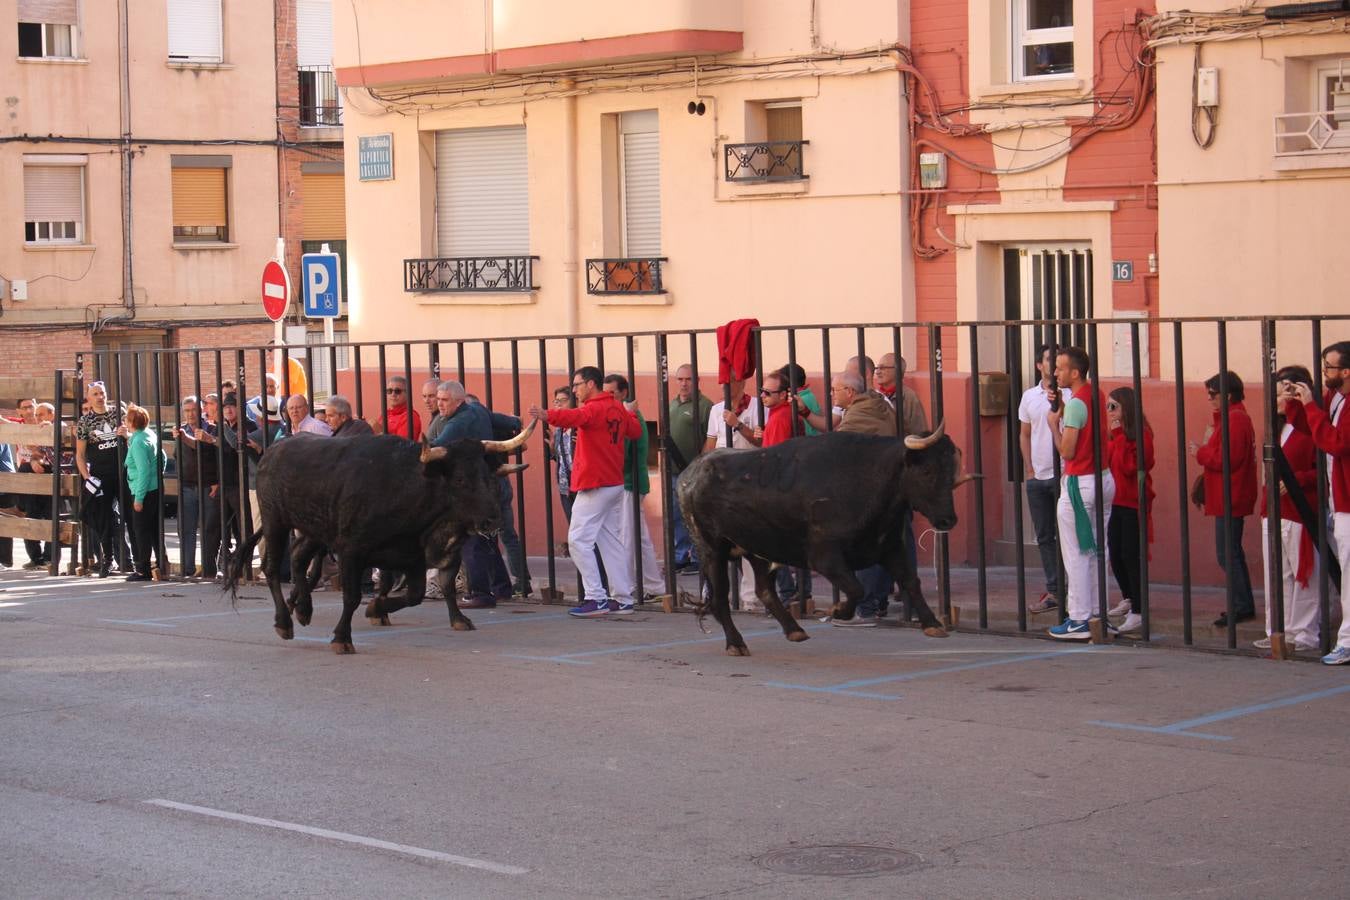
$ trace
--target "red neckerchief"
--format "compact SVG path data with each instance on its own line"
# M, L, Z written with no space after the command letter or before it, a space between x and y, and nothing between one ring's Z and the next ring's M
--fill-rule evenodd
M897 387L897 383L893 383L890 385L877 387L877 391L883 395L889 397L894 397L896 393Z
M737 401L736 415L739 416L745 412L749 405L751 400L750 394L743 393Z

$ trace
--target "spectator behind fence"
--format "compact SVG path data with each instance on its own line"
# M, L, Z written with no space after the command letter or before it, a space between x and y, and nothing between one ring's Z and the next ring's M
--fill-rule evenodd
M622 439L636 439L639 435L638 419L602 388L603 376L598 368L584 365L573 373L572 386L580 408L544 410L531 405L528 415L556 427L577 428L577 450L571 485L577 493L568 535L572 558L584 584L585 601L568 612L579 619L632 613L635 588L629 578L619 520L624 512L624 461ZM609 597L601 578L595 550L598 546L608 578Z
M1109 468L1101 470L1101 496L1096 491L1096 456L1099 451L1104 466L1107 458L1103 422L1105 401L1095 383L1087 381L1092 363L1087 353L1078 347L1060 348L1056 361L1055 375L1059 385L1070 389L1072 396L1061 408L1047 414L1052 433L1058 433L1058 448L1063 460L1064 477L1057 508L1058 538L1066 570L1068 619L1049 629L1051 637L1067 640L1087 640L1091 638L1090 621L1101 608L1103 599L1096 588L1096 566L1104 535L1096 532L1096 512L1101 508L1105 527L1109 532L1111 507L1115 493L1114 479Z
M695 392L693 368L684 363L676 369L674 376L676 391L668 406L668 425L669 433L665 448L668 454L671 483L667 487L669 497L675 498L674 486L683 470L703 451L709 418L713 405L712 401L700 392ZM679 573L693 573L697 571L698 559L678 502L669 502L674 542L674 565Z
M1106 417L1110 435L1106 456L1115 486L1115 491L1107 534L1109 561L1123 599L1109 614L1125 617L1117 627L1122 634L1136 632L1142 628L1140 553L1148 551L1140 547L1139 536L1140 515L1144 517L1149 543L1152 539L1151 507L1155 496L1151 473L1155 463L1153 434L1146 417L1136 413L1136 396L1132 388L1122 387L1112 391L1106 404ZM1138 446L1141 439L1144 459L1145 496L1141 503L1138 486Z
M1294 427L1288 413L1297 415L1298 405L1289 406L1296 395L1295 385L1306 385L1311 397L1312 375L1304 366L1290 366L1277 371L1274 380L1276 387L1272 402L1278 412L1278 451L1275 462L1278 494L1280 498L1281 581L1283 605L1283 622L1277 627L1273 620L1271 608L1275 574L1269 552L1268 492L1263 491L1261 504L1266 636L1254 642L1254 647L1270 649L1272 632L1282 631L1287 644L1297 650L1310 650L1319 646L1320 628L1317 590L1314 586L1317 570L1317 558L1312 537L1320 531L1317 519L1317 491L1316 448L1310 436Z
M324 437L332 436L332 429L326 423L311 415L308 400L304 394L294 394L286 401L287 425L288 433L292 435L306 433Z
M704 450L727 447L727 430L729 425L732 431L731 447L737 449L751 449L757 446L753 441L754 429L759 425L760 407L758 400L745 392L746 379L737 377L728 382L732 409L728 409L725 401L719 401L711 407L707 424Z
M0 571L4 571L13 565L13 543L12 538L4 537L0 539ZM0 473L14 473L16 468L10 444L0 443ZM7 515L17 515L22 511L14 504L14 499L8 494L0 493L0 514ZM3 417L9 421L14 421L8 417Z
M214 578L216 570L214 556L219 544L219 505L217 501L219 489L218 461L211 428L202 419L197 398L190 395L182 401L180 425L173 430L177 446L177 469L179 484L178 524L181 573L186 576ZM197 567L197 551L199 524L203 543L202 566Z
M429 441L434 441L435 437L434 427L436 419L439 415L437 401L437 391L440 383L439 379L433 378L424 381L420 389L420 394L423 401L426 425L425 429L421 434Z
M794 413L785 376L779 370L765 375L759 393L761 402L767 411L767 416L763 428L755 428L755 437L763 447L770 447L786 442L794 437L794 427L797 434L804 434L804 429L795 419Z
M1204 515L1214 518L1216 555L1232 586L1233 617L1238 624L1255 618L1254 600L1249 571L1242 544L1246 517L1254 512L1257 491L1255 429L1243 403L1245 393L1243 383L1235 372L1215 374L1204 383L1212 412L1212 423L1202 444L1192 441L1189 446L1203 470ZM1223 472L1224 466L1221 419L1221 388L1227 392L1229 445L1228 451L1229 481L1231 493L1231 517L1225 517ZM1225 628L1229 623L1226 609L1213 621L1214 627Z
M790 396L801 400L806 412L801 414L794 399L793 406L804 420L806 414L822 414L820 401L809 384L805 370L801 366L790 362L779 369L777 373L783 377ZM810 436L822 433L819 429L804 421L803 425L805 434Z
M373 430L369 424L362 419L354 417L351 405L348 399L341 395L329 395L325 405L325 417L334 437L347 438L373 434Z
M548 458L556 463L556 485L566 521L571 522L573 497L570 488L570 479L573 462L575 435L573 429L561 428L550 429L546 424L543 440ZM567 387L560 387L554 390L552 397L552 409L566 409L571 407L571 390ZM567 544L563 541L564 556Z
M160 483L166 460L160 449L157 437L149 427L148 411L135 404L130 404L124 422L129 433L125 461L128 489L132 499L132 546L134 569L126 581L142 581L157 580L167 573L159 524ZM154 576L152 572L151 554L154 558Z
M1072 391L1057 386L1054 373L1055 363L1049 346L1044 344L1037 348L1036 370L1039 376L1038 382L1024 392L1019 402L1018 417L1020 424L1019 444L1023 463L1028 508L1033 525L1044 578L1044 593L1028 608L1032 615L1057 611L1060 591L1060 552L1058 538L1057 506L1060 493L1057 441L1047 420L1054 400L1057 407L1071 399Z
M403 376L395 375L387 379L385 388L386 402L386 410L383 416L378 416L370 423L375 433L391 434L406 438L415 438L422 433L422 423L420 415L409 404L407 379ZM411 416L411 429L408 425Z
M624 375L612 374L604 379L604 389L615 397L638 420L639 434L637 438L624 440L624 512L621 518L620 538L626 550L630 581L641 591L644 599L651 599L665 595L665 586L642 506L650 490L648 463L649 435L645 420L635 402L630 401L630 384ZM642 562L642 584L637 583L636 559L640 551Z
M40 475L49 475L58 464L54 446L29 446L28 471ZM20 496L20 507L28 518L50 520L52 516L52 500L49 493ZM25 548L30 561L23 568L34 569L47 566L55 559L53 545L50 541L44 542L25 540ZM55 419L55 407L50 403L43 402L34 404L35 424L52 424ZM25 471L21 465L19 471Z
M223 519L221 527L220 561L227 562L234 546L252 537L251 497L246 491L241 499L240 466L250 468L261 452L261 445L258 441L259 426L239 414L237 394L227 394L222 398L220 407L222 419L218 438L221 450L220 489L223 500ZM242 463L238 430L242 421L245 439ZM246 473L244 486L250 482Z
M97 559L97 573L100 578L107 577L115 560L124 574L130 569L129 552L122 537L120 517L125 519L130 510L119 508L119 485L121 478L119 459L121 416L107 405L106 386L102 381L94 381L87 386L86 394L91 410L82 416L76 426L76 467L83 481L83 514L87 530L86 548L93 552Z
M1301 412L1294 407L1295 426L1310 434L1317 449L1327 454L1334 546L1341 572L1340 592L1342 620L1334 648L1321 661L1328 665L1350 664L1350 417L1345 411L1350 389L1350 340L1329 345L1322 354L1326 411L1316 405L1310 386L1295 385L1295 398L1303 404Z
M279 381L276 375L270 372L265 374L264 387L270 412L275 415L280 402L277 398L279 387ZM260 424L260 417L263 401L262 395L257 395L247 400L246 407L247 418L255 424ZM227 382L223 387L226 392L233 392L235 387L233 382Z
M900 395L901 424L902 432L897 436L904 437L911 434L924 434L928 432L927 418L917 393L902 382L906 373L906 363L903 357L897 357L892 353L885 353L880 358L875 368L873 379L874 390L894 409L896 405L896 394Z

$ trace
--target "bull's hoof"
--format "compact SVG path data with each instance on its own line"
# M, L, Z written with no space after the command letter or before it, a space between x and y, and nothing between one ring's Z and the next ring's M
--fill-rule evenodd
M465 618L451 622L452 630L459 631L473 631L477 629L470 620Z
M281 639L285 640L289 640L293 639L293 628L284 628L280 626L274 626L274 630Z
M808 640L810 636L805 631L794 631L786 635L787 639L792 642L800 642Z
M288 610L293 613L296 611L297 605L296 601L294 597L291 597L286 600L286 605Z
M391 622L387 614L380 614L370 615L368 612L368 621L371 626L379 626L386 627L391 625Z
M354 645L350 642L342 642L334 640L330 645L334 652L338 654L350 654L355 653Z
M739 646L729 646L725 649L728 656L749 656L750 652L747 647L743 645Z
M301 626L308 626L312 619L312 609L307 611L302 610L295 612L296 619Z
M948 631L944 628L940 626L932 626L923 628L923 632L927 637L944 638L949 637Z

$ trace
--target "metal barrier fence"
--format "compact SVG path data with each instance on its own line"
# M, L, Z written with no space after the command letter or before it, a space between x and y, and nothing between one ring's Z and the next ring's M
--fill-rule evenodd
M1196 464L1188 462L1188 437L1197 431L1200 381L1236 367L1264 412L1254 414L1272 523L1264 546L1273 570L1280 571L1278 412L1271 400L1277 364L1300 363L1310 368L1316 397L1322 397L1321 353L1331 338L1350 337L1350 316L1143 319L1135 318L754 327L755 364L747 390L756 401L765 375L787 364L805 369L805 387L826 386L848 366L839 360L888 354L913 361L902 379L919 394L930 424L943 420L973 472L987 477L960 500L961 526L920 548L922 573L932 570L940 616L955 625L962 607L974 603L977 630L1019 634L1033 630L1029 614L1028 536L1018 403L1035 378L1033 349L1081 343L1092 360L1091 381L1098 389L1132 388L1134 422L1152 421L1157 497L1139 521L1137 562L1143 639L1178 640L1185 645L1237 649L1244 588L1236 564L1220 568L1190 550L1189 486ZM241 406L235 426L237 446L243 446L245 399L265 395L267 373L276 374L278 399L304 393L312 409L315 384L290 364L292 359L323 360L358 418L387 422L391 398L382 389L392 375L407 379L406 403L413 408L422 380L456 378L488 408L524 417L532 402L547 409L553 394L581 364L627 375L638 408L653 424L666 590L668 608L697 589L679 580L674 566L676 535L671 487L677 472L670 445L671 376L681 365L689 365L695 399L713 384L711 402L736 400L718 376L719 349L714 330L270 347L93 352L77 355L74 384L106 381L110 407L132 401L149 408L158 435L177 423L182 397L225 393L231 381ZM543 538L548 600L560 600L557 537L567 531L548 456L535 440L522 454L534 467L514 475L514 500L523 556ZM1229 382L1220 375L1219 422L1224 515L1216 517L1224 545L1231 548L1246 516L1234 515ZM232 457L237 498L214 497L224 546L251 535L245 454ZM1334 609L1327 565L1320 565L1317 589L1320 649L1330 649ZM1268 579L1275 656L1284 654L1282 578ZM1108 621L1108 560L1096 554L1096 616ZM1318 521L1325 524L1329 508L1325 455L1317 455ZM286 433L262 402L261 452ZM1197 625L1196 615L1215 611L1218 579L1226 626L1217 632ZM1104 447L1094 445L1094 497L1103 496ZM1099 547L1107 546L1106 510L1096 503L1094 536ZM1136 441L1137 493L1145 497L1144 441ZM639 541L632 548L639 595L643 592L643 558ZM77 386L75 413L58 402L58 428L77 414L83 391ZM802 578L795 602L802 615L813 610ZM1334 559L1325 528L1319 528L1319 559ZM1101 393L1090 393L1093 421L1102 421ZM197 503L198 535L206 528L208 503ZM1057 597L1060 617L1066 608L1062 572ZM728 445L736 440L729 425L717 430ZM405 437L420 436L408 415ZM217 465L230 457L216 441ZM896 402L897 428L903 430L902 403ZM633 515L642 516L642 498L635 495ZM348 366L339 370L338 353L347 353ZM1150 526L1163 539L1149 545Z

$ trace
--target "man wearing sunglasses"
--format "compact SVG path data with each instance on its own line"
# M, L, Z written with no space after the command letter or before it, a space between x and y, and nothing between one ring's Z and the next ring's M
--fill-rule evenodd
M422 434L422 420L417 411L411 408L408 402L408 383L406 377L395 375L387 379L385 390L386 400L386 413L371 424L376 433L390 434L411 439L415 439ZM411 431L408 425L410 416L412 423Z
M1342 621L1333 650L1321 659L1327 665L1350 665L1350 415L1346 411L1347 399L1350 395L1350 340L1328 345L1322 355L1326 410L1315 403L1311 390L1304 384L1295 383L1293 398L1303 405L1303 414L1290 416L1295 428L1310 433L1317 448L1327 454L1334 548L1341 566L1341 595Z

